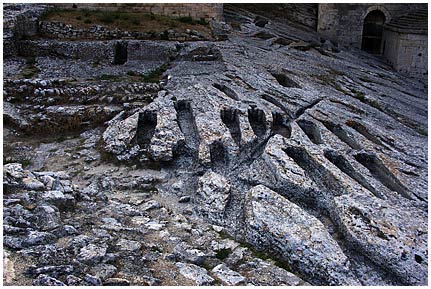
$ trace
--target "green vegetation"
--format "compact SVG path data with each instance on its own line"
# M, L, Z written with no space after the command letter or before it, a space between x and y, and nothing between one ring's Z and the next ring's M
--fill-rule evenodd
M379 110L381 110L381 106L380 105L376 100L372 99L366 98L364 93L362 92L358 92L350 96L357 99L362 102L371 106Z
M161 75L167 70L168 66L168 64L165 64L153 70L149 73L143 76L143 80L146 82L157 82L161 80Z
M59 21L71 25L77 29L87 29L96 24L105 26L110 29L118 28L122 30L142 32L158 34L173 28L182 33L189 29L197 30L204 35L210 38L211 34L208 22L204 19L196 20L190 17L179 17L177 18L157 15L150 13L145 14L141 12L115 11L99 11L80 9L54 9L42 15L41 20L46 21Z
M367 83L371 83L372 81L368 78L362 77L357 78L362 81Z
M350 95L350 92L342 88L339 84L335 83L334 86L334 88L338 91L342 92L344 94Z
M232 250L228 248L226 249L222 249L218 251L217 250L216 257L217 258L221 260L224 260L225 259L231 254Z
M329 74L332 75L340 75L340 76L344 75L344 73L338 70L330 68L332 69L329 70Z
M175 18L179 21L183 23L186 23L194 25L206 25L210 24L203 18L198 19L200 20L194 20L192 17L188 16L184 16L186 17L181 17Z
M428 134L426 129L420 128L418 128L416 129L418 133L424 136L427 136Z
M33 163L32 161L28 159L23 159L25 160L21 160L20 163L21 163L23 168L25 169L29 166L33 164Z
M115 75L104 74L100 76L100 80L118 80L119 78L119 76Z
M36 60L35 57L30 57L26 58L26 64L29 65L34 65L36 64Z
M30 79L36 77L40 72L40 68L39 70L36 66L37 62L35 57L30 57L26 58L26 66L23 70L21 74L23 78Z
M361 101L362 102L366 102L365 94L362 92L353 92L356 93L352 96L355 98Z
M126 73L130 78L133 81L138 81L157 83L161 80L161 77L166 70L168 69L170 63L166 63L146 74L140 74L139 72L133 71L131 70Z

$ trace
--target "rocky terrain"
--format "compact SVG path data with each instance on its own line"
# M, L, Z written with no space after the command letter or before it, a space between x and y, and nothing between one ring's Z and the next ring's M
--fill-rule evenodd
M9 4L4 6L4 73L3 110L4 130L3 203L4 285L423 285L427 284L428 257L427 240L428 197L427 190L427 84L398 74L377 57L355 50L350 50L320 38L306 27L263 17L234 6L225 5L225 23L210 22L214 40L208 41L178 41L119 39L102 40L45 38L37 35L38 19L46 6Z

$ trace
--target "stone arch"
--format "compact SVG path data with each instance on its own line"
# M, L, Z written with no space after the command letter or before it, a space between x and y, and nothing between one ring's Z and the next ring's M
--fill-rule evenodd
M383 37L383 26L390 21L391 17L389 13L386 8L381 5L372 5L366 9L361 18L362 35L361 36L361 49L368 52L375 54L381 54L384 48Z
M384 15L386 20L385 19L385 23L389 23L390 22L392 17L389 11L382 5L371 5L373 6L369 6L363 13L361 17L361 25L363 25L363 23L367 15L371 12L375 10L377 10L381 11Z

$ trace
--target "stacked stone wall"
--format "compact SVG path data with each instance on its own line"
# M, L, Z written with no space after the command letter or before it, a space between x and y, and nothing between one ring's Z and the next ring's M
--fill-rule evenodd
M151 32L129 31L123 30L116 28L112 30L100 25L95 25L87 29L79 29L61 22L55 21L50 22L48 21L41 21L39 24L39 34L44 37L58 39L93 39L100 40L123 39L159 40L182 41L192 41L209 40L203 35L199 31L187 29L186 32L179 32L174 29L169 29L165 31L156 33L157 32Z
M68 3L59 3L54 6L60 8L72 9L73 8L94 10L117 11L124 11L150 13L173 17L191 17L195 19L216 20L222 20L223 16L223 4L219 3L141 3L80 3L76 4Z

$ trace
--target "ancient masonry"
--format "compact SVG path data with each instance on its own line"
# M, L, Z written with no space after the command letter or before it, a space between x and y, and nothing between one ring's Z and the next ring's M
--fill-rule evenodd
M340 44L364 49L364 43L368 35L377 48L372 51L373 53L382 54L395 69L406 74L424 79L428 76L427 59L427 4L412 4L319 4L318 9L318 21L317 30L319 34ZM367 21L367 17L372 15L374 14L368 25L371 25L370 31L366 32ZM376 23L380 20L376 19L381 17L381 23Z
M221 20L223 13L223 4L213 3L200 3L196 4L188 3L190 4L182 3L169 3L147 4L146 3L132 4L104 3L81 3L77 4L59 3L54 6L61 8L67 8L74 9L72 8L83 9L112 11L123 10L136 12L151 13L167 16L176 17L191 17L195 19L216 20Z
M428 54L427 17L427 11L420 10L408 13L391 22L387 25L383 36L383 40L385 44L384 56L393 66L396 70L401 72L421 78L427 77L428 65L427 59Z
M268 11L230 4L223 4L223 21L212 20L207 24L195 24L183 38L142 39L143 35L109 30L96 20L86 27L91 34L78 34L75 39L64 38L55 25L41 31L41 17L49 6L36 4L4 4L3 173L3 264L5 285L166 285L279 285L428 285L428 109L427 82L397 72L381 58L370 54L383 48L381 35L388 17L381 10L363 11L364 23L349 23L365 31L362 48L370 53L336 44L329 36L335 28L328 21L328 38L315 30L316 18L295 21L303 15L316 15L316 6L298 7L290 17L283 17L283 6ZM424 15L411 10L404 18L390 18L400 49L413 32L404 28L416 18L422 24ZM362 6L355 6L333 17L346 29L348 22L344 15L355 14ZM62 28L70 28L76 18L74 13ZM193 33L194 29L201 31L212 35L203 38ZM420 65L422 58L409 62Z

